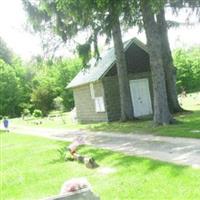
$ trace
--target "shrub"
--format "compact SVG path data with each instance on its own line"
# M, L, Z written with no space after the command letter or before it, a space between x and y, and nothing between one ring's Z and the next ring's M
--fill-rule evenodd
M192 92L199 91L200 89L200 47L193 47L187 50L185 49L179 49L175 50L174 55L174 63L177 69L177 87L179 92L184 89L187 92Z
M40 117L42 117L42 111L38 109L35 109L33 113L33 116L37 118Z
M55 109L61 112L65 111L64 110L63 98L58 96L59 97L54 98L53 102L54 106Z
M22 113L24 117L25 116L29 116L30 114L30 110L28 109L24 109Z

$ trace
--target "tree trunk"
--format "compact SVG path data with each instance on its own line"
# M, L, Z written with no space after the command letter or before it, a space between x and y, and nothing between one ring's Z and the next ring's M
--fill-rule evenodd
M121 112L121 120L124 121L130 120L133 119L133 110L132 106L130 90L128 78L127 67L123 45L121 33L119 18L116 14L117 13L111 13L112 17L112 33L114 44L115 53L116 59L117 71L118 75L119 87L120 98Z
M161 51L160 38L158 30L158 27L155 21L155 20L149 0L143 0L142 2L141 0L141 5L143 20L145 30L147 39L147 43L149 50L150 62L152 77L153 84L154 114L153 120L156 125L160 125L167 124L171 123L173 119L172 116L169 111L168 104L166 89L165 75L164 71L163 66Z
M166 84L168 100L169 107L171 112L178 112L182 111L182 109L179 104L177 95L176 86L176 70L173 64L173 60L172 56L168 39L167 22L166 24L164 8L162 8L157 16L157 22L158 24L161 41L162 55L164 71L165 71Z

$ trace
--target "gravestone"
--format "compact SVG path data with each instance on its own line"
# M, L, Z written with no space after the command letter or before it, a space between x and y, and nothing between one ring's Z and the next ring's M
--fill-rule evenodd
M87 189L82 189L75 192L71 192L66 194L54 196L43 199L44 200L100 200L100 198L95 195L90 189L86 188Z

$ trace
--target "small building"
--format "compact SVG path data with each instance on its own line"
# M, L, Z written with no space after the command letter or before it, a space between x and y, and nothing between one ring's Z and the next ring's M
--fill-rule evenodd
M77 117L78 121L83 122L115 121L120 120L120 99L118 81L115 55L114 48L110 48L104 52L100 55L100 59L97 61L93 58L89 63L89 68L81 70L72 81L68 84L67 88L71 88L73 90L75 105L77 113ZM124 48L127 64L128 76L131 95L133 108L133 117L140 117L150 115L152 114L152 84L151 78L149 56L147 48L145 44L144 44L136 38L134 38L125 42L124 43Z

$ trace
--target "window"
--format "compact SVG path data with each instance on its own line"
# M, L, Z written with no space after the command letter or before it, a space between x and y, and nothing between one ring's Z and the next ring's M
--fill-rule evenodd
M91 82L89 86L90 88L90 93L91 97L94 101L95 105L95 111L98 112L105 112L104 98L102 96L98 97L95 97L95 90L93 82L92 84Z
M95 99L95 108L96 112L105 112L105 108L104 101L103 97L95 97L94 101Z
M91 98L94 99L95 98L95 94L94 87L93 83L90 83L90 90Z

